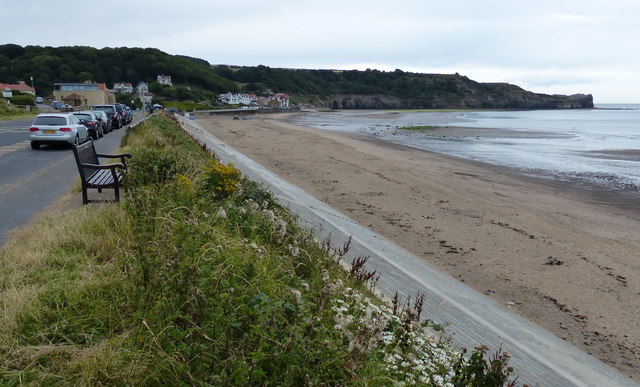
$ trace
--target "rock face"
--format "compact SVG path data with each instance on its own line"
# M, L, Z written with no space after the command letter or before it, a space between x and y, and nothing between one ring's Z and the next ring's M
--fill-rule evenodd
M531 92L514 85L502 83L459 84L455 92L445 93L436 93L427 97L415 98L405 98L388 95L345 95L335 96L329 100L323 101L326 106L336 109L418 109L422 108L435 109L453 108L457 109L472 108L497 109L566 109L593 108L593 98L591 94L554 95L540 94Z

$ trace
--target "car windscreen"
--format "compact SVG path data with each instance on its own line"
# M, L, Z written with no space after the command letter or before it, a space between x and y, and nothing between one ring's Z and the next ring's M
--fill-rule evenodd
M94 119L93 118L91 115L87 114L74 114L78 119L86 120L90 121Z
M107 112L111 114L112 114L115 112L115 108L112 106L94 106L94 110L99 110Z
M67 123L66 118L64 117L52 116L43 116L41 117L37 117L34 121L34 125L50 125L55 126L66 125Z

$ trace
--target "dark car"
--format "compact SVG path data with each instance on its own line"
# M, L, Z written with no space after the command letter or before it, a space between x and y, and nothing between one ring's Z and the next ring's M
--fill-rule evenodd
M129 123L129 121L127 117L126 106L126 105L119 103L117 105L116 103L116 108L119 109L120 114L122 118L123 125L125 125Z
M112 128L118 129L125 125L124 119L122 115L122 107L118 104L102 104L93 106L93 110L100 110L105 112L112 120Z
M130 107L125 105L125 110L127 123L131 123L133 118L133 113L131 108Z
M103 128L104 132L104 133L108 133L112 131L113 130L112 125L112 118L105 112L101 110L93 110L92 112L94 113L100 122Z
M100 137L104 137L104 131L102 126L99 120L95 114L91 111L81 111L72 113L80 122L86 126L90 135L92 139L96 140Z

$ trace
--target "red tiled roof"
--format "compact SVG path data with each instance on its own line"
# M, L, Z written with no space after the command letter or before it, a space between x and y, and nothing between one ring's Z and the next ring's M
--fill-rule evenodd
M20 84L10 84L0 83L0 90L4 90L6 88L17 91L26 91L33 92L36 90L35 89L23 82L18 83Z

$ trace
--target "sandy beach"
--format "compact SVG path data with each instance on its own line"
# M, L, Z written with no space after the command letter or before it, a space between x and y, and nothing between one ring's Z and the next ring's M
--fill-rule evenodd
M398 244L432 267L464 282L508 308L634 378L640 381L640 217L640 196L631 196L604 189L588 189L564 183L522 176L508 169L478 164L379 140L374 137L305 128L288 122L289 114L256 116L249 120L233 120L231 116L197 117L198 122L227 144L356 221Z

